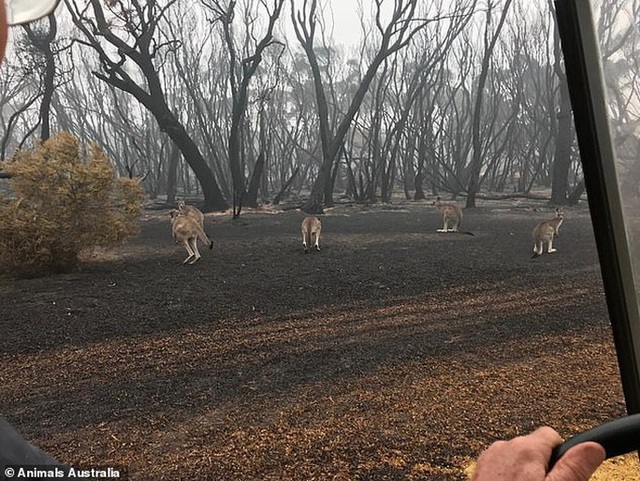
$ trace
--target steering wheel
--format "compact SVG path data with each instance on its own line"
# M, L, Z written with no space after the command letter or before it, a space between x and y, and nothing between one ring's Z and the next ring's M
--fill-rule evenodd
M634 414L632 415L611 421L579 434L569 439L565 442L555 448L550 459L549 469L572 447L583 442L594 441L601 445L605 450L607 459L631 452L640 449L640 414Z

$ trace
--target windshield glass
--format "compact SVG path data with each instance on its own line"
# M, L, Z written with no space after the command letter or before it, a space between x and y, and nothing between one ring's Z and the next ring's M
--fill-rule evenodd
M640 3L636 1L617 1L603 0L592 4L598 31L606 90L610 129L615 156L615 164L621 203L623 210L630 253L632 260L636 291L640 292L640 243L635 241L640 238L640 79L638 67L638 50L640 46L640 36L637 26L637 19L640 12Z
M127 470L132 479L278 479L466 479L478 454L489 444L549 425L566 437L625 414L625 406L554 9L551 1L291 0L112 1L66 0L48 17L10 31L10 44L0 77L0 412L26 439L64 464ZM629 240L636 237L638 197L638 1L596 3L597 29L602 40L612 128Z

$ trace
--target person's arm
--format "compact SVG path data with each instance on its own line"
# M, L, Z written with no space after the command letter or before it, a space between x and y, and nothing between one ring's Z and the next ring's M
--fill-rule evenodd
M6 12L4 0L0 0L0 65L4 58L6 47L8 35L8 29Z
M53 458L28 442L5 420L0 418L0 466L13 465L58 465L59 463Z
M549 427L543 427L526 436L517 437L508 441L498 441L493 444L479 456L473 476L471 481L587 481L603 461L606 455L603 447L593 442L582 443L569 450L565 455L560 458L551 471L547 472L549 461L553 448L562 443L562 439L556 431Z

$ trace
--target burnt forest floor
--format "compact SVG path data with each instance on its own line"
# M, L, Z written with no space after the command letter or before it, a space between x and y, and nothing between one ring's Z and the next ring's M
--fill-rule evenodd
M566 436L624 414L625 410L591 223L586 204L566 209L555 252L532 260L531 231L538 221L553 216L553 210L541 202L486 202L466 212L462 228L476 235L439 234L440 218L430 202L403 202L391 205L339 206L322 214L322 251L304 255L300 236L301 211L252 210L235 222L226 214L207 214L205 224L215 246L211 251L201 246L202 260L193 266L182 266L186 251L171 241L168 210L148 210L142 220L140 234L118 249L89 257L74 274L2 282L0 289L0 412L29 440L63 462L85 466L125 466L132 480L269 480L466 479L465 468L493 440L528 432L545 423Z

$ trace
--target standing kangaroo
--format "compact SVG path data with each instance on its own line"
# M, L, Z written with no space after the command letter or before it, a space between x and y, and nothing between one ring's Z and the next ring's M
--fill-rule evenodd
M307 254L313 241L317 251L320 251L319 241L321 229L321 224L320 220L316 217L310 216L312 217L307 217L303 220L301 228L304 250Z
M171 221L172 235L176 243L182 244L189 255L183 262L183 264L193 264L201 258L197 243L198 239L209 246L209 250L213 248L213 243L208 237L200 225L196 220L181 212L173 210L171 213Z
M534 248L533 246L534 253L533 258L542 255L544 248L544 243L548 243L547 252L550 253L557 252L553 247L553 241L554 237L558 236L558 230L564 219L564 212L560 209L556 209L556 217L541 222L534 228L533 232Z
M475 235L471 232L465 231L459 231L458 229L463 218L463 213L461 208L455 204L442 202L440 197L437 197L435 204L443 219L443 229L437 229L437 232L447 233L448 232L458 232L470 235ZM448 228L450 221L452 225L452 229Z

